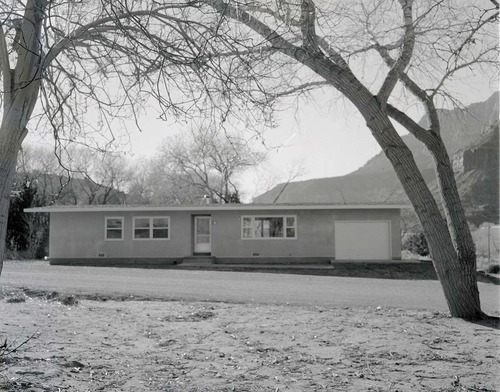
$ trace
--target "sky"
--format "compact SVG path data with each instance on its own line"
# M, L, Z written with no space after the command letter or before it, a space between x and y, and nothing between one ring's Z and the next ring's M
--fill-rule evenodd
M381 150L369 132L356 110L344 100L334 100L323 90L313 93L309 101L298 109L278 113L278 127L266 131L264 135L265 144L271 148L267 151L268 158L261 166L247 173L239 179L240 188L246 199L268 190L271 186L288 180L290 174L300 168L300 175L295 176L294 181L345 175L359 168ZM189 124L168 124L156 118L156 113L146 112L140 120L144 132L140 132L130 125L130 145L122 147L132 159L151 156L164 138L176 135L188 129ZM499 85L490 86L482 75L478 74L458 89L461 94L457 97L465 104L486 100ZM33 130L27 138L27 143L43 143L49 146L53 145L50 135L42 135L42 131ZM407 111L417 122L424 113L410 106ZM363 63L367 73L373 72L374 67L369 60ZM117 134L122 130L117 125ZM33 120L30 125L37 123Z
M354 107L346 99L328 99L323 89L313 93L309 100L296 109L291 109L277 113L278 127L266 130L263 134L266 150L260 142L255 147L267 153L267 159L259 167L247 171L240 176L237 182L243 202L250 202L252 198L269 190L274 186L289 180L298 181L319 178L341 176L351 173L362 166L371 158L380 152L380 148L366 127L363 120ZM154 155L163 139L174 136L188 130L190 124L169 124L159 119L153 111L146 111L140 119L142 132L138 131L132 124L129 128L129 138L123 138L121 148L131 160L137 160ZM488 99L494 91L498 89L498 85L491 85L482 75L467 80L459 89L458 97L466 105ZM28 135L26 142L53 146L52 136L34 131ZM417 122L423 115L423 111L409 106L408 112ZM404 130L399 131L404 134Z
M355 107L335 93L330 94L326 88L310 92L308 101L301 101L300 105L287 105L294 108L278 112L276 116L277 127L268 129L262 134L267 150L260 143L255 146L267 153L267 159L258 167L245 173L238 180L239 189L244 201L249 201L254 197L291 178L295 181L346 175L361 167L371 158L380 152L380 148L373 138ZM143 109L143 115L139 119L142 131L137 130L132 120L128 126L128 137L120 139L121 148L131 160L154 155L163 140L188 130L193 124L165 122L161 120L153 109L149 110ZM477 73L461 79L461 84L454 87L458 99L465 105L486 100L499 88L498 84L491 84L487 75ZM25 143L45 144L51 148L54 142L51 134L31 130ZM407 106L407 113L418 122L424 114L421 107ZM117 135L124 134L121 124L117 120L115 130ZM249 138L255 135L250 132L246 133ZM397 128L402 135L406 131ZM239 128L234 131L244 131ZM92 113L87 113L90 118Z
M313 100L299 110L291 109L277 115L278 128L267 129L263 135L265 146L258 142L255 147L267 153L267 159L261 167L245 174L240 181L240 186L247 197L265 190L278 182L286 181L291 174L301 173L296 180L344 175L360 167L380 150L372 137L364 127L363 122L356 114L355 110L340 102L330 104L319 99ZM168 126L160 120L150 119L142 122L143 132L131 132L130 151L136 156L148 156L154 151L163 138L172 136L186 129L179 125ZM253 135L250 130L245 136L251 137ZM268 177L269 181L260 177Z
M260 142L255 147L267 153L267 159L257 168L249 170L239 177L238 186L243 202L250 202L252 198L293 177L293 181L298 181L319 178L341 176L352 172L364 165L368 160L380 152L380 148L366 127L363 120L354 107L346 99L328 99L324 90L318 90L298 109L291 109L279 112L276 118L278 127L266 130L263 134L266 150ZM157 118L155 113L146 111L140 119L142 133L131 124L128 138L121 139L121 148L131 160L137 160L154 155L163 139L174 136L188 130L190 124L169 124ZM469 80L460 88L458 96L464 105L488 99L498 86L490 84L480 75ZM52 136L31 131L26 142L53 146ZM407 112L417 121L422 117L423 111L410 107ZM404 134L404 130L399 131Z
M291 173L295 174L300 168L300 175L295 177L294 181L318 178L341 176L352 172L362 166L371 158L380 152L380 148L366 127L364 121L353 106L345 100L327 100L323 90L312 94L311 99L298 110L294 109L279 113L277 117L278 127L267 130L264 134L267 149L267 160L258 168L248 171L240 178L239 185L245 201L266 191L278 183L287 181ZM133 156L137 157L150 155L165 137L169 137L187 129L180 125L167 126L163 121L151 118L141 120L144 132L132 131L129 149ZM465 105L488 99L498 86L492 85L480 75L467 81L459 90L458 96ZM423 110L409 107L408 112L417 122L423 115ZM401 135L406 132L400 130Z

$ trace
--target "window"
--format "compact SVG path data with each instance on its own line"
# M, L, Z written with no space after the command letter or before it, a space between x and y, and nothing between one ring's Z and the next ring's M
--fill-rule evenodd
M105 240L123 240L123 217L105 217Z
M280 238L296 238L296 216L244 216L242 219L242 239Z
M163 216L165 217L134 217L134 238L139 240L144 239L169 239L169 217Z

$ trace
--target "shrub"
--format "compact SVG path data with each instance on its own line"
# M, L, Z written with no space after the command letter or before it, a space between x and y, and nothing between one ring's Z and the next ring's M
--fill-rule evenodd
M476 248L478 269L487 271L490 265L496 265L500 264L500 227L496 224L486 222L471 232Z
M429 250L427 242L425 236L421 231L417 233L409 233L405 235L402 242L402 246L403 250L406 250L418 255L423 256L429 256Z
M24 208L35 207L41 205L43 201L37 197L37 189L31 185L30 181L26 180L20 185L16 187L16 191L12 192L10 202L6 238L6 259L27 259L42 258L47 254L48 242L48 215L39 213L35 214L28 214L24 212Z

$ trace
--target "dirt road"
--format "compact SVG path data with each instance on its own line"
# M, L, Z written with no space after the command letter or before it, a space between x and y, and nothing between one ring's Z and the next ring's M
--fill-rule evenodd
M200 271L161 270L124 268L51 266L46 262L18 262L6 261L0 279L0 285L7 287L24 287L32 289L70 293L154 297L152 298L204 301L221 301L235 303L287 304L333 306L377 306L446 311L447 307L438 281L392 280L255 273ZM483 309L490 314L499 311L500 286L491 284L479 283Z

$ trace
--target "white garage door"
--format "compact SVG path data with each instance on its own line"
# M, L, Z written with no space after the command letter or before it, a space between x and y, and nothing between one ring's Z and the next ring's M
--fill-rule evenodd
M391 248L390 221L339 221L335 223L335 256L336 260L391 260Z

